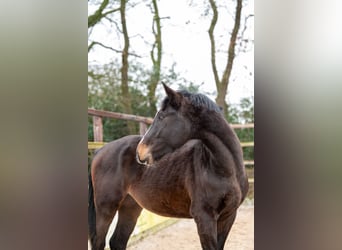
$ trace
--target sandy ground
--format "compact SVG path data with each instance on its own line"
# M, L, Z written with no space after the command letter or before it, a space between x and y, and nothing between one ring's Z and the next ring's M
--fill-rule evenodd
M180 250L196 250L201 249L200 242L198 237L195 222L191 219L182 219L174 224L155 233L135 243L127 248L129 250L171 250L175 249ZM236 220L226 242L224 249L235 250L250 250L254 249L254 205L244 205L239 208Z

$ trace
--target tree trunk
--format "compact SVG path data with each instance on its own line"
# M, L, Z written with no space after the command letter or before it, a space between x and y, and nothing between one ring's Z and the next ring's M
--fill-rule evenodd
M222 90L226 96L228 88L229 82L229 81L231 74L235 57L235 49L237 37L240 26L241 17L242 5L242 0L237 0L237 2L235 14L235 20L233 30L231 36L229 45L228 50L228 55L227 62L221 81ZM225 101L226 106L224 111L225 113L225 117L229 116L228 115L228 106Z
M220 80L219 80L217 68L216 63L216 49L214 33L214 29L215 29L218 18L218 13L216 4L214 0L209 0L213 13L212 21L211 22L208 33L209 33L210 42L211 46L211 61L212 69L216 86L217 92L219 93L220 84Z
M238 33L240 26L242 6L242 0L237 0L235 15L235 20L233 30L230 38L230 42L228 48L228 53L227 62L221 79L219 79L216 63L216 51L214 34L214 30L217 22L218 16L217 6L216 5L215 0L209 0L213 13L213 15L209 30L209 36L211 44L211 58L212 68L216 85L217 93L216 102L219 106L223 108L224 117L228 117L228 105L226 101L225 101L228 89L229 81L231 74L235 57L235 47Z
M150 81L148 85L148 99L150 107L150 111L149 116L154 116L157 111L155 93L158 82L159 84L160 78L161 69L162 51L161 26L159 12L157 2L157 0L152 0L153 10L152 10L154 14L152 27L152 31L154 35L155 39L151 52L151 58L153 65Z
M131 99L131 98L128 85L128 70L129 64L128 60L129 50L129 38L127 29L125 12L126 6L126 0L121 0L120 12L121 18L122 30L124 38L124 47L122 53L122 57L121 78L121 83L122 101L124 112L128 114L132 114ZM128 131L129 134L135 134L135 125L133 122L127 121Z
M227 90L224 90L223 86L224 85L220 84L218 89L217 90L216 104L221 108L222 108L223 114L224 112L224 117L227 117L228 113L228 105L226 101L225 100Z

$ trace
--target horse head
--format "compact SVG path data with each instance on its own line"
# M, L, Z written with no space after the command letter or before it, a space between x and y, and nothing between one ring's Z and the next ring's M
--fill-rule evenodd
M188 101L181 92L174 91L163 83L164 89L167 95L167 97L163 100L161 108L156 114L153 122L137 146L137 161L146 165L152 165L154 161L158 160L166 154L172 152L181 146L192 137L193 125L189 118L188 112L186 112L186 108L189 104Z

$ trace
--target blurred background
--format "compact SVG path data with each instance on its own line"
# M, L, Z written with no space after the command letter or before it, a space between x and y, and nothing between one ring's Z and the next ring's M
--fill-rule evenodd
M254 124L254 1L243 0L235 1L163 1L151 0L123 1L89 0L88 5L88 107L93 109L111 111L148 117L154 116L164 95L160 81L164 82L176 89L184 89L205 94L222 107L226 118L231 124ZM129 134L139 134L139 123L102 117L103 133L102 141L107 142ZM254 143L254 126L236 129L241 141ZM94 141L93 116L88 115L88 141ZM245 159L253 161L253 146L244 147Z
M89 19L99 8L102 2L82 1L25 0L20 2L0 1L0 24L1 36L0 57L1 149L1 212L1 249L36 249L48 247L52 249L84 249L87 235L87 174L85 170L87 163L87 140L91 139L90 124L87 108L102 108L89 102L98 90L90 86L96 81L88 72L100 73L90 68L97 67L105 74L103 66L112 64L119 79L114 86L121 89L122 52L125 48L122 33L116 34L116 29L123 30L118 12L110 13L114 28L107 26L111 21L104 19L94 25L92 37ZM341 227L341 150L342 64L341 1L335 0L318 1L261 1L255 2L255 77L251 66L246 67L246 79L250 71L255 80L255 161L257 168L255 172L256 203L255 210L255 249L341 249ZM186 82L192 82L199 92L206 93L215 101L218 93L212 68L209 30L213 13L210 2L186 1L176 12L182 13L184 5L194 10L180 19L181 25L173 22L170 6L162 10L162 0L158 2L161 27L163 57L161 63L161 70L168 75L175 61L174 72L182 80L176 81L169 80L171 87L178 88L179 83L189 86ZM152 26L158 32L149 3L145 2L135 7L129 6L132 1L126 1L127 27L130 40L128 52L129 71L140 72L139 63L133 70L134 61L140 61L149 72L153 72L153 63L150 55L155 39ZM219 17L214 33L216 40L225 35L229 38L215 42L217 55L222 52L222 60L217 58L218 77L220 81L227 61L227 52L236 10L236 1L217 2ZM225 99L228 108L240 102L240 97L253 97L254 91L243 85L248 80L234 81L233 75L239 65L234 61ZM141 11L149 24L138 32L133 30L134 10L144 7L145 11ZM96 30L103 23L106 37L109 32L119 37L108 42L95 36ZM171 25L176 28L180 26L190 34L204 32L191 40L188 36L177 36ZM251 12L246 12L242 15L238 38L244 30L246 17L248 26L252 24L254 17L247 17ZM147 93L147 85L141 85L131 80L128 86L131 95L136 84L138 93ZM180 58L189 58L182 55L193 50L198 51L191 63L182 64ZM185 44L184 39L193 45L181 50L169 50L178 43ZM91 54L97 50L109 55L107 59L94 58ZM234 84L248 90L243 95L233 94ZM124 111L122 102L113 102L109 105L121 105L121 110L113 107L102 107L110 111ZM98 44L89 49L94 40L120 52L117 53ZM203 19L204 25L195 30L193 23ZM118 1L108 1L114 10L121 5ZM220 18L228 31L219 33ZM131 114L149 116L147 112L150 108ZM146 94L141 94L141 103L147 106ZM240 45L234 48L241 58L246 53L239 53ZM208 47L195 48L205 40ZM202 61L207 61L204 70L198 66ZM117 96L123 90L117 90L111 97ZM134 22L144 25L141 17ZM158 60L157 46L153 57ZM138 33L143 33L143 38L133 36ZM172 1L172 5L178 6L179 1ZM203 70L208 74L208 79L202 74ZM161 94L157 86L156 97ZM127 78L138 75L129 73ZM200 6L206 2L207 9ZM223 12L230 17L225 20ZM170 25L171 33L165 30ZM139 50L146 45L149 49ZM133 40L140 41L140 47ZM101 13L109 12L108 8ZM249 1L243 4L253 4Z

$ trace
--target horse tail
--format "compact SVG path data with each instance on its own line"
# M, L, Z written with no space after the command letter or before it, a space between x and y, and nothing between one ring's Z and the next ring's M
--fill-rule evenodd
M96 213L94 199L94 193L92 179L91 173L91 169L90 167L88 174L88 232L91 244L93 246L95 245L96 235Z

